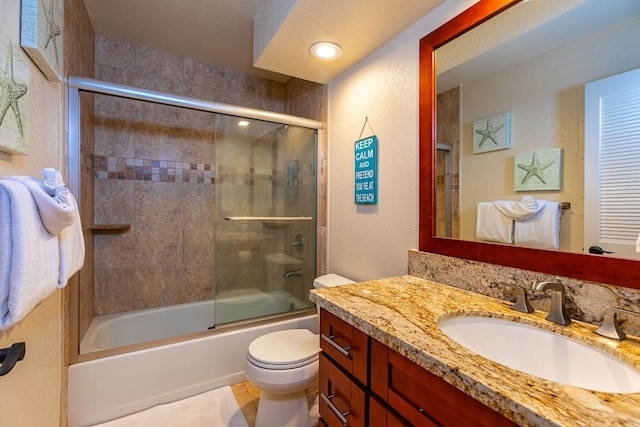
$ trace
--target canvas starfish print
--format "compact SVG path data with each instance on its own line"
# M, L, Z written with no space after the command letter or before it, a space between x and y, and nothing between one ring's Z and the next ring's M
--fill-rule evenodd
M60 82L63 58L62 54L63 40L63 16L60 0L22 0L21 7L21 45L49 80Z
M9 38L0 33L0 151L16 154L30 155L29 132L29 115L30 109L28 85L30 80L30 69L27 57L22 52L19 47L15 46Z
M473 123L473 153L477 154L485 152L506 149L511 147L510 133L511 129L510 124L510 113L507 112L502 114L478 120Z
M551 190L561 190L562 158L562 149L549 149L518 154L515 156L514 177L514 191Z

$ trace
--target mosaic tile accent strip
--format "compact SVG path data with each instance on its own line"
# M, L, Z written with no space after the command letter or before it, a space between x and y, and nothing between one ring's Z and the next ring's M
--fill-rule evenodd
M143 159L119 157L95 156L94 161L96 174L96 178L101 179L131 180L161 182L185 182L211 184L215 183L216 166L209 164L182 162L158 160Z
M219 183L238 183L238 179L244 185L254 185L258 182L270 181L273 186L284 186L286 180L284 171L250 168L248 173L239 173L236 166L229 166L172 161L143 159L109 156L94 156L95 178L100 179L148 181L159 182L182 182L212 184ZM307 184L309 180L315 181L315 167L311 165L303 165L300 184Z

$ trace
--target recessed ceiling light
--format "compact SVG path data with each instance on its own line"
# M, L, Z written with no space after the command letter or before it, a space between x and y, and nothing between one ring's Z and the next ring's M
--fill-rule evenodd
M312 56L318 59L323 60L334 60L338 58L342 55L342 50L340 46L334 43L330 42L317 42L312 45L309 50Z
M250 122L245 120L241 120L243 121L239 121L238 124L240 126L246 127L250 125Z

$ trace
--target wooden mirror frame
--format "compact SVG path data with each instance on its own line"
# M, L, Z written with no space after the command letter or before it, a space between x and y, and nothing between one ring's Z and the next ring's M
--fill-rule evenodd
M599 255L543 250L492 243L459 240L435 237L435 181L436 135L436 75L435 50L450 41L521 1L522 0L480 0L479 2L420 40L419 137L419 245L420 251L512 267L618 286L640 289L640 261L607 257Z

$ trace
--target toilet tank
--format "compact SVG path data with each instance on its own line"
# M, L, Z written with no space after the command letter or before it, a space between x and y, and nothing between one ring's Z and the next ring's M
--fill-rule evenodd
M317 289L343 285L352 283L356 283L354 281L339 275L335 274L328 274L315 278L313 285Z
M354 281L339 275L335 274L327 274L318 277L314 280L313 284L314 288L318 289L327 288L331 287L344 285L352 283L356 283ZM320 309L317 305L318 316L320 313Z

